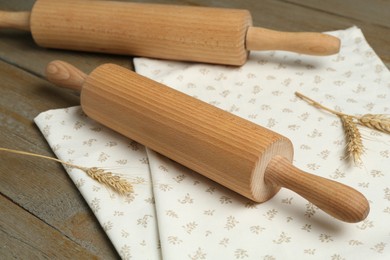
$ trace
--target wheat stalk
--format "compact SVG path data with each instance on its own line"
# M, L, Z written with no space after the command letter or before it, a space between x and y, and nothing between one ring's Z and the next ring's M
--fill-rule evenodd
M77 165L61 160L55 158L34 153L27 152L23 151L4 148L0 147L0 151L17 154L30 156L55 161L67 166L78 169L84 172L93 179L103 184L112 189L121 195L125 195L133 192L133 186L127 179L123 178L118 175L111 172L108 172L100 168L94 167L85 167Z
M353 117L341 115L342 116L339 116L342 122L346 138L346 142L347 144L346 148L347 152L349 155L353 160L355 164L361 164L361 156L364 152L364 148L361 135L356 123L353 121Z
M324 106L310 98L298 92L295 92L295 95L302 99L311 105L315 107L329 112L335 115L340 116L351 116L346 114L345 114L338 111L333 110Z
M389 115L379 114L365 114L361 116L358 116L350 115L337 111L328 108L315 101L304 95L298 92L295 92L296 96L297 96L304 100L311 105L320 109L322 109L340 117L343 116L348 116L355 121L360 124L369 128L377 130L386 133L390 134L390 117Z
M355 163L361 163L361 156L364 152L364 148L361 135L359 130L357 124L386 133L390 134L390 118L388 115L378 114L366 114L362 116L358 116L350 115L337 111L331 109L324 106L310 98L298 92L295 92L296 96L302 99L311 105L317 108L324 110L337 116L341 119L345 133L347 141L347 151Z

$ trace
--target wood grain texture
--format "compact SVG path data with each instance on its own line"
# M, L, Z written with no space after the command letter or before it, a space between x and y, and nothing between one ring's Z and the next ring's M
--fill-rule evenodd
M10 28L26 30L31 29L32 36L37 44L44 47L141 56L155 58L213 63L231 65L242 65L246 61L249 50L280 50L291 51L311 55L332 55L339 51L339 40L333 36L316 33L294 33L275 31L259 27L252 27L252 19L249 11L237 9L192 7L177 5L144 4L136 3L124 3L116 1L96 1L92 4L79 0L61 2L40 0L36 3L31 11L31 15L27 12L12 12L0 11L0 28Z
M297 168L291 165L289 161L280 156L276 156L269 163L265 173L265 179L268 184L286 188L295 192L305 198L324 211L338 219L347 222L354 223L359 222L366 218L369 212L369 203L365 197L359 192L343 184L304 172Z
M43 76L45 67L51 60L60 59L69 62L88 73L97 66L106 63L114 63L132 69L131 60L126 56L87 53L41 48L34 43L30 33L11 30L0 30L0 59L6 63L0 66L1 75L0 90L0 143L5 146L52 155L52 152L39 132L32 122L32 118L39 113L52 108L67 107L78 104L78 97L60 89L53 88L43 80L38 80L35 76L20 80L28 74ZM79 244L105 259L114 259L118 257L102 229L94 218L61 166L47 162L26 159L22 161L16 157L0 155L0 196L9 198L18 207L12 207L12 216L19 216L10 228L20 226L29 227L29 217L20 213L24 211L37 216L42 223L51 223L46 227L55 229ZM349 0L341 2L336 0L323 1L311 0L248 0L244 1L232 0L133 0L133 2L187 5L245 9L250 10L254 25L282 31L326 31L344 29L355 25L361 28L368 42L383 61L390 69L390 32L387 13L389 1L375 0ZM20 239L5 236L0 241L10 241L6 247L0 247L0 255L18 258L23 258L25 245ZM0 0L0 10L29 11L35 2L34 0L20 0L16 1ZM41 187L52 177L54 185L43 190L47 197L44 204L39 198L34 199L36 194L43 193ZM43 237L30 232L32 239L40 239L41 243L50 243L53 237L49 235ZM60 187L61 193L68 194L62 198L58 195L55 203L50 203L50 197ZM58 211L72 212L76 208L73 214L60 217ZM0 214L0 221L7 221L8 215ZM31 248L31 255L39 254L38 249ZM14 82L9 88L5 88L5 82ZM21 186L16 185L21 178L25 178ZM5 174L13 171L11 176Z
M45 75L48 80L58 86L60 86L75 90L80 92L82 90L82 86L87 77L87 75L71 65L70 67L68 63L62 61L56 60L57 61L50 62L47 66Z
M54 61L48 65L48 78L62 87L81 89L81 104L84 111L89 117L114 130L144 145L242 195L257 202L264 202L272 197L283 187L293 190L329 214L342 221L354 223L364 220L369 213L369 203L361 193L343 184L301 171L292 165L293 147L287 138L213 106L116 65L108 64L100 66L87 76L71 65L60 61ZM82 80L75 80L68 75L81 76Z
M0 153L0 189L2 198L7 198L14 203L19 210L13 212L14 222L8 224L26 226L31 225L28 215L33 215L48 227L57 231L65 238L69 239L93 255L100 255L108 259L116 259L116 254L90 209L64 171L61 165L37 159ZM38 129L33 122L33 118L43 111L56 108L75 105L79 103L78 97L60 89L52 87L48 82L0 61L0 76L3 80L0 84L1 93L0 106L0 134L1 146L21 149L51 156L53 155ZM14 248L25 247L24 237L18 237L19 233L13 233ZM18 254L23 252L14 251L10 252L1 246L0 255ZM38 237L38 233L34 235L34 229L26 229L26 236ZM18 212L22 210L26 212L25 222ZM49 233L47 240L55 239ZM2 214L0 219L11 218ZM2 229L0 233L9 232Z
M0 210L3 216L0 220L0 240L2 241L1 252L2 259L12 259L72 259L98 259L98 257L70 239L66 237L60 232L54 229L50 226L44 223L39 219L20 208L12 202L1 196L0 197ZM48 236L52 239L47 240Z
M270 198L276 193L278 189L268 188L263 181L265 168L270 160L276 155L280 155L292 160L293 150L291 142L286 138L276 133L194 98L116 65L107 64L98 67L86 78L81 94L81 104L84 111L89 117L130 138L162 154L244 196L258 202L262 202Z
M246 36L246 48L249 50L279 50L296 52L302 54L323 56L328 55L332 55L338 53L340 48L340 40L337 38L330 35L324 34L305 32L281 32L258 27L249 27Z
M36 45L31 36L31 32L25 32L10 30L1 30L0 37L0 59L10 64L16 65L16 66L33 74L43 77L45 68L48 63L55 59L62 59L77 65L79 67L84 71L88 72L92 70L96 65L113 62L120 65L128 68L132 68L131 58L122 56L92 53L85 53L81 52L41 48Z
M30 22L29 24L30 18L30 12L26 11L20 12L12 12L0 11L0 28L9 28L28 31L30 30Z
M246 60L248 53L245 48L245 38L247 29L251 24L252 20L249 12L245 10L194 7L170 5L124 3L113 1L97 1L92 4L85 1L37 1L31 12L31 32L36 43L40 46L54 48L131 55L167 59L196 61L232 65L242 65Z
M285 0L288 2L299 5L312 8L314 9L336 14L344 17L362 21L372 24L383 26L389 28L390 24L389 18L390 2L385 0L370 0L369 2L365 1L347 0L340 1L336 0L329 0L325 2L320 0L303 1L301 0Z
M378 0L372 1L356 0L350 0L348 5L341 4L344 8L339 9L339 1L335 0L327 1L296 0L292 1L282 0L274 0L242 1L234 0L230 1L218 0L196 0L189 3L194 5L205 6L211 5L217 7L240 8L250 10L253 20L253 25L276 30L296 32L302 31L315 32L324 32L334 30L345 29L354 26L361 28L367 40L385 64L390 68L390 49L384 46L390 46L390 37L387 11L390 2ZM153 2L177 4L181 2L177 0L166 1L164 0L136 0L136 2ZM387 26L380 24L374 24L375 19L387 22ZM349 10L360 10L356 12L352 12ZM315 2L322 2L316 6ZM376 10L374 11L365 11L367 10Z

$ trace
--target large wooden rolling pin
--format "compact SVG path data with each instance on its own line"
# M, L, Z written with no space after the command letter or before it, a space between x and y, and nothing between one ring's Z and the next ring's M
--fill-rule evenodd
M88 116L108 127L158 152L256 202L263 202L274 196L281 187L289 188L304 197L334 217L347 222L357 222L363 220L369 212L369 203L361 193L343 184L304 172L292 166L293 148L291 143L287 138L241 118L121 67L111 64L101 65L88 75L70 65L60 61L53 61L47 66L46 73L48 79L57 85L81 91L81 107Z
M182 60L232 65L241 65L245 63L250 50L284 50L313 55L329 55L339 52L340 42L338 38L329 35L317 33L296 33L280 32L252 26L252 19L250 13L246 10L166 5L107 1L90 1L76 0L58 1L38 0L33 7L31 12L0 12L0 28L13 28L30 30L35 41L39 45L45 47L130 55L177 60Z

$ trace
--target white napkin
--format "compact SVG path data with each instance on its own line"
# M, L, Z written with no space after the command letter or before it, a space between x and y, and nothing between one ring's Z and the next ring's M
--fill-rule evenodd
M65 167L68 173L94 213L118 252L123 259L161 259L158 238L158 231L148 163L145 147L116 133L86 117L79 106L65 109L51 110L40 114L35 121L58 158L74 164L86 167L98 167L119 174L134 183L134 193L127 197L119 196L113 191L97 183L80 170Z
M390 136L361 128L366 149L363 159L364 165L358 168L345 161L345 142L342 127L338 118L315 108L295 97L294 92L299 91L331 108L339 109L348 114L390 113L390 73L367 43L361 31L357 27L330 33L341 38L342 46L339 54L327 57L315 57L283 52L252 52L249 60L243 67L234 67L165 61L140 58L135 60L136 71L141 74L252 121L288 137L293 142L295 149L294 164L303 170L344 183L361 191L370 200L371 212L367 219L358 224L348 224L333 219L293 192L283 189L268 202L256 204L222 187L150 150L145 154L143 146L132 144L140 149L136 152L127 146L131 142L81 116L78 108L45 112L35 120L59 158L88 166L120 166L118 170L134 179L138 177L145 179L144 184L135 184L136 195L131 203L112 194L79 172L69 172L73 178L123 258L152 259L159 257L157 234L161 241L161 251L164 259L353 259L361 258L382 259L389 255L390 231L390 177L388 173L390 152ZM147 157L150 164L151 180L146 166ZM156 204L152 204L151 186L153 190ZM90 130L97 127L101 128L101 133ZM96 210L96 204L100 206L103 210Z

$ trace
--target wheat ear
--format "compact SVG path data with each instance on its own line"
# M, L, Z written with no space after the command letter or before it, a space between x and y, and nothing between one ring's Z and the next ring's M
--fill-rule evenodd
M4 148L0 147L0 151L17 154L35 157L54 161L58 162L70 167L78 169L84 172L93 179L103 184L112 189L121 195L125 195L133 192L133 185L127 180L111 172L104 171L103 169L95 167L85 167L77 165L61 160L55 158L34 153L27 152L23 151Z
M364 152L364 148L361 135L357 125L358 124L386 133L390 133L390 117L386 115L380 114L366 114L362 116L358 116L348 115L344 113L330 109L311 99L298 92L294 93L302 99L308 103L313 106L331 113L338 116L341 119L346 137L347 149L346 149L349 155L354 161L356 163L361 163L361 156Z
M357 118L360 124L361 124L372 129L375 129L382 132L390 134L390 118L388 115L380 114L366 114L362 116Z
M353 117L341 115L342 116L339 116L342 122L346 138L347 145L346 148L347 153L353 160L355 164L361 164L361 155L362 155L364 151L364 147L362 141L362 137L356 123L353 121Z

